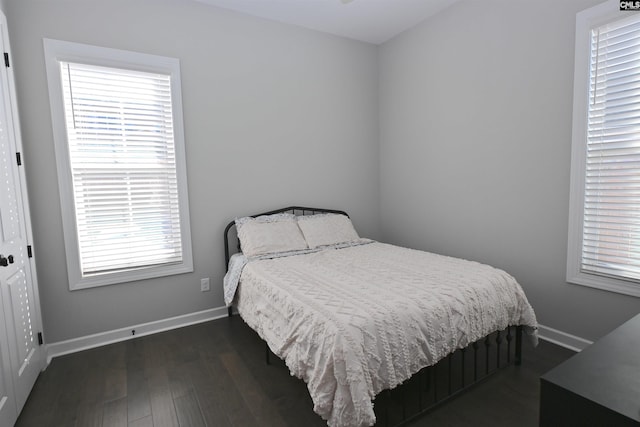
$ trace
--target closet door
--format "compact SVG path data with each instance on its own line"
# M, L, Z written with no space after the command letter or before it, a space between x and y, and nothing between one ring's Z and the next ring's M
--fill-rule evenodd
M2 377L0 385L4 397L0 397L0 404L6 396L6 407L13 406L13 412L19 413L22 408L35 381L44 364L44 352L39 343L38 334L40 330L40 312L37 301L37 290L35 274L35 264L30 256L29 237L30 230L24 171L19 154L20 140L13 80L10 67L3 63L0 67L0 303L0 357L2 357ZM0 12L0 46L6 58L8 58L8 41L6 19Z
M11 370L9 363L8 346L6 331L3 324L0 328L0 426L11 426L15 423L18 414L13 389ZM3 302L0 297L0 311Z

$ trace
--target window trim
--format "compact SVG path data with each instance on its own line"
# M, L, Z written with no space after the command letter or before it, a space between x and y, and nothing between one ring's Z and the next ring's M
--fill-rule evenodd
M179 59L122 50L88 45L44 38L43 42L53 130L55 153L60 196L65 250L69 284L69 290L75 290L193 272L193 261L190 229L185 146L182 107L180 68ZM183 259L181 263L161 266L143 267L129 270L82 277L75 214L75 208L70 158L65 119L63 95L59 61L73 62L170 75L176 167L180 216L180 227Z
M571 148L571 173L568 241L566 282L634 296L640 297L640 283L591 273L587 273L581 270L582 245L582 234L584 218L584 201L586 169L588 110L590 58L591 44L591 29L619 19L624 19L631 12L619 12L619 0L611 0L580 12L576 16L575 54L574 71L573 109L572 143Z

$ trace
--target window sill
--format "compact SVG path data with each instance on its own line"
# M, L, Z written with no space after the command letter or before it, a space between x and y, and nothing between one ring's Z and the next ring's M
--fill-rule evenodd
M130 282L148 279L175 275L193 272L193 265L189 262L182 263L168 266L160 266L143 268L86 277L69 277L69 288L71 291Z
M607 277L582 272L578 272L567 276L567 282L574 284L580 285L631 296L640 297L640 283L633 282Z

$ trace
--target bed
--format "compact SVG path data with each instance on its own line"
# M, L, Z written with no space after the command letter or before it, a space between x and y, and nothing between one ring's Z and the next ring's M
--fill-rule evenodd
M291 373L306 382L317 413L332 427L371 426L382 418L390 425L388 409L384 414L376 413L374 407L389 390L402 389L402 421L407 420L404 389L400 385L418 381L419 404L416 413L420 413L465 389L493 370L489 365L490 345L497 356L496 370L503 363L520 362L521 342L523 330L535 344L537 325L535 314L519 284L506 272L480 263L399 247L359 237L345 212L318 208L290 207L237 219L225 228L225 254L228 270L224 280L225 301L229 307L234 306L247 325L256 331L273 353L284 360ZM230 234L236 228L241 252L231 255ZM448 377L444 383L438 377L436 368L444 362ZM423 405L425 389L434 395L431 404ZM468 348L473 357L465 357ZM477 355L484 348L484 356Z

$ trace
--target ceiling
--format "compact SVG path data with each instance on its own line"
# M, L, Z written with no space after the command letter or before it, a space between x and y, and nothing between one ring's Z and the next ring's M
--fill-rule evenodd
M380 44L438 12L459 0L197 0L211 5L255 16L337 35L374 44Z

